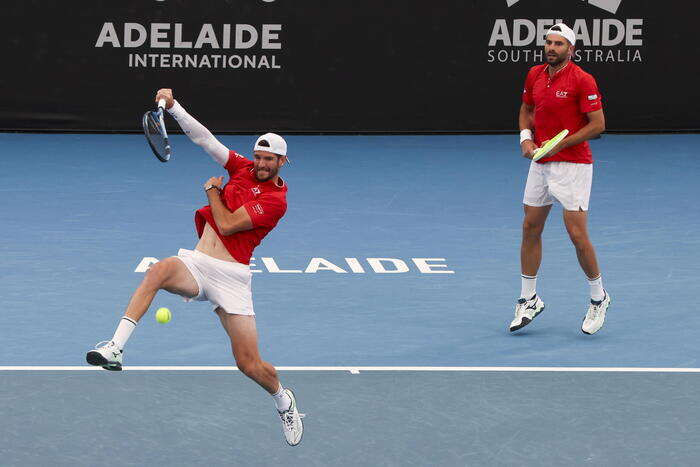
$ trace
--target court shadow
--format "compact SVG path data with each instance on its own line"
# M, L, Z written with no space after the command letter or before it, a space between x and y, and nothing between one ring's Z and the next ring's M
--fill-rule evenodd
M579 332L575 334L575 339L579 341L597 341L606 340L607 336L604 334L598 333L590 335L587 335L580 331Z
M512 333L511 333L506 330L506 331L509 335L509 336L517 338L519 337L536 336L544 334L544 331L541 329L525 329L525 328Z

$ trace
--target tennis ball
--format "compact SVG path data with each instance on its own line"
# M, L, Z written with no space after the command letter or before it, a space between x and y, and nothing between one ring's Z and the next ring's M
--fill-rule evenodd
M157 310L155 315L156 319L157 322L163 324L169 322L171 319L171 313L169 309L164 307L162 307Z

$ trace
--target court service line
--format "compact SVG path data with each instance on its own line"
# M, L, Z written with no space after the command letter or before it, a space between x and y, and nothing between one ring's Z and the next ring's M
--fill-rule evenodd
M490 367L426 366L280 366L275 368L280 371L309 371L348 372L355 374L362 372L384 371L393 372L526 372L624 372L647 373L700 373L700 368L693 368L615 367L506 367L494 366ZM124 371L239 371L235 366L125 366ZM100 367L83 365L85 366L0 366L0 371L102 371Z

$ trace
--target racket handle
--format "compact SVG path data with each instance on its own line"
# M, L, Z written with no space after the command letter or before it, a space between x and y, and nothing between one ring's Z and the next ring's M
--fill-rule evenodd
M164 99L160 99L158 102L158 107L162 109L165 109L166 105L166 100Z

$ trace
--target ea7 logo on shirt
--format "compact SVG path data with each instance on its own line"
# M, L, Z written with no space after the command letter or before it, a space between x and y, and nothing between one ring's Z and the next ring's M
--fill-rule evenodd
M562 91L558 90L557 92L556 90L556 97L559 98L567 98L568 96L568 91Z
M256 203L252 205L252 208L257 214L262 215L264 214L264 210L262 206L258 203Z
M589 101L591 101L596 100L598 98L597 94L593 94L588 96L587 97Z

